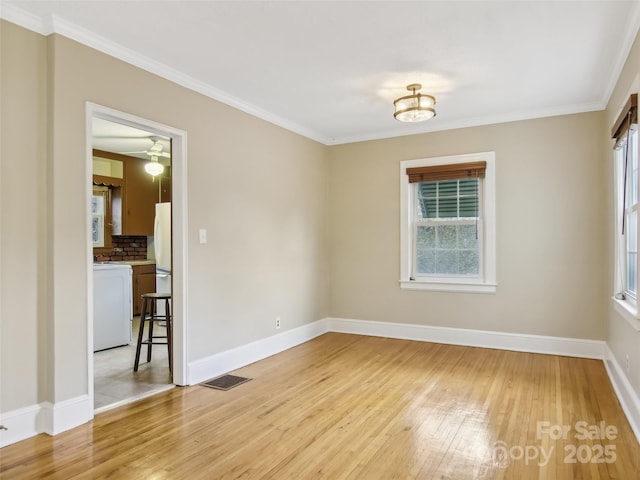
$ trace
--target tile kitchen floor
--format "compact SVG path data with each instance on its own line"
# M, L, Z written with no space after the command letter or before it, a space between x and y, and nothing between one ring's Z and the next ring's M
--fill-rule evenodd
M168 354L167 347L163 345L153 345L151 362L146 363L146 345L142 347L138 372L133 372L139 324L139 317L135 317L132 323L132 341L130 345L106 350L94 353L94 409L100 411L173 387L168 366ZM155 325L153 334L164 335L164 329Z

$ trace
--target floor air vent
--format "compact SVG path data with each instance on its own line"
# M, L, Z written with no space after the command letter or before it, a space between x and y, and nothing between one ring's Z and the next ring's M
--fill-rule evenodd
M200 384L200 385L220 390L228 390L252 379L249 378L232 375L227 374L207 381Z

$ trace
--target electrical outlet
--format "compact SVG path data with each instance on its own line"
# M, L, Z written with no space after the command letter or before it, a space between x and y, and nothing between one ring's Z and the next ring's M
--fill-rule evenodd
M630 359L629 354L626 354L626 369L627 373L630 373Z
M276 329L280 329L281 325L281 321L280 317L276 317L275 323Z

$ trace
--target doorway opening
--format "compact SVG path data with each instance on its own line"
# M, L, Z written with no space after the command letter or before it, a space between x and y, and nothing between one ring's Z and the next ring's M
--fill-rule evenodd
M178 385L186 385L186 316L184 310L185 224L186 132L98 105L87 103L87 146L89 250L88 314L89 350L88 354L89 394L95 413L118 406ZM151 346L142 346L138 371L133 372L141 309L141 294L157 292L171 293L173 336L172 374L169 370L169 349L161 345L153 345L151 361L147 361L146 349ZM160 336L166 327L162 322L154 331L154 336Z

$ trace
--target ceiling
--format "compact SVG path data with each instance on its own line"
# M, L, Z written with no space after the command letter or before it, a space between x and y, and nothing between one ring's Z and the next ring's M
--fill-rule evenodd
M155 142L159 142L162 147L162 152L171 153L171 143L168 137L163 136L127 125L117 123L97 117L92 118L92 146L94 149L123 154L147 160L151 159L151 155L147 153ZM170 165L170 158L161 155L157 160L164 165Z
M1 17L44 34L60 33L230 105L328 145L508 121L604 109L640 24L640 1L591 0L485 1L172 1L38 1L2 0ZM393 119L393 99L406 94L406 84L422 83L422 92L436 96L437 117L419 124L404 124Z

